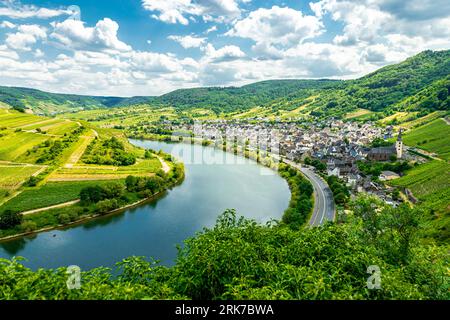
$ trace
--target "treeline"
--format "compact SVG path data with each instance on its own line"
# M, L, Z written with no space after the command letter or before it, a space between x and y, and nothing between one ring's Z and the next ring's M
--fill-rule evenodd
M350 193L344 182L337 177L335 176L328 176L327 178L327 182L333 194L334 202L335 200L336 205L344 206L349 202L350 198Z
M313 207L313 202L312 198L313 192L313 188L310 182L306 179L303 176L299 171L283 163L279 164L279 174L288 182L291 193L291 198L288 209L284 213L282 221L294 229L298 229L306 223L308 218L312 211Z
M37 164L47 164L57 159L62 153L65 149L71 146L74 142L78 141L80 135L84 132L85 128L81 126L70 133L65 135L62 139L54 139L56 140L49 139L27 151L26 154L28 156L34 153L40 154L36 161Z
M382 171L391 171L396 173L401 174L413 167L406 161L388 162L380 162L362 161L358 161L357 164L359 169L363 174L367 176L371 176L375 178L379 177Z
M149 198L170 188L184 177L184 165L181 163L174 163L172 169L168 174L160 170L153 176L149 177L137 176L129 176L123 181L113 182L106 184L91 186L85 188L81 190L80 195L81 206L88 208L94 212L100 214L104 214L124 206L140 199Z
M449 300L448 281L448 253L446 248L422 240L423 225L421 219L423 212L404 205L396 209L380 204L376 199L363 197L352 203L353 215L346 216L346 221L339 224L329 223L322 227L293 230L283 224L273 224L263 225L237 216L236 212L229 210L218 218L216 225L185 241L173 266L169 267L159 266L154 260L141 257L126 258L112 269L102 268L81 272L82 287L78 290L68 290L66 269L33 271L23 266L20 260L0 260L0 299L24 300L29 299L74 300L87 299L139 300L148 299L160 300L173 299L216 300L366 300ZM368 288L370 266L380 271L380 287Z
M109 165L120 166L128 166L132 165L136 163L136 155L132 153L126 151L124 144L120 140L115 137L111 137L110 139L104 140L96 139L87 147L85 152L82 158L82 161L87 164Z
M317 159L312 159L308 157L306 157L304 161L305 165L309 165L314 167L314 168L320 172L325 172L327 168L326 164Z

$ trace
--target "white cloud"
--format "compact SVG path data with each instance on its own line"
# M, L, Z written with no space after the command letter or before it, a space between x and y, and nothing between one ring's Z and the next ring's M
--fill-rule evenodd
M205 33L208 34L212 32L214 32L218 30L217 26L215 25L207 29Z
M205 59L210 62L219 62L230 61L238 59L244 58L246 55L240 48L234 45L228 45L216 50L213 45L207 43L207 46L203 49L205 53Z
M51 37L66 47L71 49L98 50L103 50L108 49L120 51L127 51L131 50L131 47L118 39L117 34L119 27L118 23L108 18L104 18L103 20L98 21L95 27L85 27L85 23L79 20L69 19L62 22L58 22L52 23L54 30Z
M184 25L188 25L190 20L195 20L194 16L199 16L203 18L204 21L217 21L219 22L230 21L240 16L241 11L236 0L199 0L195 1L187 0L173 0L169 1L165 0L143 0L142 3L144 9L156 13L152 14L152 17L161 21L174 24L176 23L180 23Z
M315 3L310 3L310 7L319 18L329 13L334 21L339 21L344 23L343 33L335 37L334 42L341 45L372 44L383 42L388 34L402 34L415 37L419 36L427 40L433 41L437 38L446 38L447 42L450 35L450 5L448 1L415 0L409 1L407 6L402 0L361 0L357 1L341 0L322 0Z
M0 57L12 59L16 60L20 58L19 57L17 53L9 48L5 45L0 45Z
M299 11L286 7L282 8L274 5L271 9L260 8L252 12L245 18L235 23L232 29L225 35L251 39L257 43L270 44L277 44L285 46L290 46L295 45L307 39L313 38L319 35L323 32L323 25L319 18L315 16L308 16Z
M11 33L7 35L5 42L10 48L18 50L27 51L31 51L31 46L35 44L39 40L43 40L47 38L46 29L38 25L20 25L16 33Z
M12 19L26 19L33 18L46 19L53 18L64 15L70 15L72 12L66 9L54 9L40 8L36 6L32 5L24 5L20 4L20 2L12 0L0 2L0 16L6 16Z
M33 54L35 58L41 58L45 56L45 54L42 50L38 49L33 53L35 54Z
M189 36L181 36L171 35L167 38L169 39L178 42L182 47L186 49L189 48L196 48L200 47L206 42L206 38L197 37L188 35Z
M15 24L8 21L4 21L0 24L0 28L4 28L13 29L17 26Z

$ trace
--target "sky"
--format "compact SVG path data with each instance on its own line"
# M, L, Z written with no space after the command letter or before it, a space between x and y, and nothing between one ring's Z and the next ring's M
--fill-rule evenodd
M396 63L427 49L440 50L450 48L450 0L287 0L283 1L265 0L59 0L0 0L0 85L30 87L52 92L90 95L135 96L161 95L176 89L206 86L238 86L268 79L316 79L320 78L347 79L357 78L386 65Z

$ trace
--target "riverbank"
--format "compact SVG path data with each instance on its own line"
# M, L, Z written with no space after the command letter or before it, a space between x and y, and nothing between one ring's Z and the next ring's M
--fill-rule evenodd
M311 220L315 212L319 211L318 207L325 208L323 204L321 206L322 198L318 202L317 188L314 187L310 177L302 172L298 167L289 162L283 162L282 157L274 155L267 151L251 150L246 147L235 145L231 146L218 144L210 140L200 139L196 138L180 139L178 137L164 136L160 136L157 140L166 143L175 144L182 143L188 145L200 145L204 147L209 147L246 158L254 161L258 164L275 171L284 179L288 182L291 195L289 206L285 211L281 221L295 228L299 228L309 222L311 225L315 225ZM319 225L323 223L323 219L321 219Z
M96 209L95 205L91 205L90 207L74 207L80 204L79 200L73 201L73 205L64 207L65 206L57 205L45 211L40 212L38 208L34 214L24 216L24 223L21 225L16 227L19 233L9 234L0 238L0 243L20 238L54 230L63 230L75 226L80 225L92 220L103 217L114 215L139 206L145 203L153 201L165 193L169 190L182 183L185 177L184 166L182 166L182 171L178 173L179 167L175 166L173 168L173 172L165 170L163 171L167 174L175 174L175 170L178 176L176 180L171 182L162 190L154 194L145 197L131 203L127 203L117 208L101 213L96 213ZM64 214L69 214L74 212L82 210L81 212L90 211L95 212L92 214L80 214L78 218L66 223L56 223L53 225L41 228L23 232L19 231L23 224L31 222L35 219L39 221L40 216L51 216L56 221ZM143 194L136 192L134 193L129 193L129 198L134 200ZM58 218L50 212L60 209L62 214L58 213ZM167 179L169 181L173 178L169 176Z

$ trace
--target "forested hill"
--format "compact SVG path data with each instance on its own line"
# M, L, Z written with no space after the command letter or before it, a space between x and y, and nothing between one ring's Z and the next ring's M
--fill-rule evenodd
M178 109L187 109L193 107L211 109L217 113L224 112L243 111L253 107L263 105L280 98L293 94L307 90L314 90L329 89L337 87L343 81L323 80L271 80L256 83L240 87L225 87L223 88L217 87L186 89L177 90L157 98L160 103L173 106Z
M344 81L320 80L274 80L260 82L241 87L220 87L185 89L179 90L157 97L135 97L131 98L82 96L74 95L54 94L31 89L0 87L0 101L19 109L29 108L38 113L55 113L73 110L103 108L143 104L171 106L178 110L197 108L210 109L217 113L247 110L257 106L262 106L277 111L280 107L289 110L307 104L308 108L304 111L317 115L341 115L359 109L388 113L403 107L412 108L405 101L416 95L414 110L426 112L442 109L449 109L448 93L444 94L445 89L450 90L447 77L450 73L450 50L443 51L425 51L401 63L384 67L359 79ZM419 99L427 99L426 104ZM440 98L436 97L440 92Z
M417 93L434 82L447 77L450 73L450 50L444 51L426 51L414 56L399 64L384 67L375 72L356 80L346 81L340 90L335 90L326 94L324 100L340 107L355 107L367 109L373 111L382 111L400 102L404 99Z

